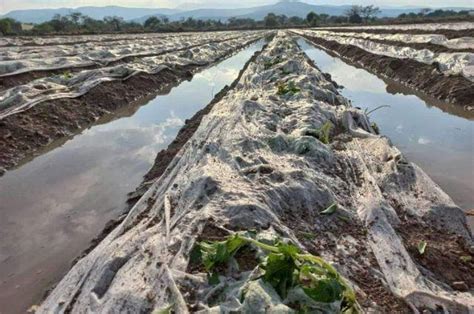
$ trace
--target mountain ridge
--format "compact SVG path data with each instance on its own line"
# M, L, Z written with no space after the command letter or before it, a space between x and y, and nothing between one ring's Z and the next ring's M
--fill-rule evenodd
M73 12L79 12L92 18L97 19L101 19L107 16L118 16L122 17L126 20L142 23L150 16L168 17L172 21L177 21L188 18L201 19L211 19L225 21L232 17L241 18L251 18L257 20L261 20L270 12L278 15L283 14L290 16L298 16L304 18L311 11L321 14L336 15L342 15L351 5L316 5L298 1L281 1L274 4L264 5L245 8L227 9L229 8L201 8L188 10L161 8L134 8L118 6L106 6L102 7L94 6L89 6L73 8L14 10L0 17L10 17L24 23L40 23L52 19L55 14L67 15ZM385 7L380 7L382 13L378 16L395 17L403 13L418 12L423 8L419 7L398 7L389 6ZM456 7L448 7L443 9L464 10L472 10L472 8Z

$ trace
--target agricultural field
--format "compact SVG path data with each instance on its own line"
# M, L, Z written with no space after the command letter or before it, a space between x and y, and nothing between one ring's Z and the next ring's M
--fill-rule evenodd
M474 176L474 22L311 28L275 30L0 38L0 238L0 312L89 313L209 313L426 313L471 313L474 309L474 244L473 240Z

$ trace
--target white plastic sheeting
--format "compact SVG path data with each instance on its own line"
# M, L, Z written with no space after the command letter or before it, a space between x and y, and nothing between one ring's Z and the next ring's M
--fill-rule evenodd
M355 46L374 54L383 55L396 58L405 59L412 59L422 63L431 64L436 63L441 71L447 75L455 74L459 74L471 81L474 81L474 53L455 52L451 53L435 53L427 49L423 49L419 50L408 47L401 47L383 44L364 39L341 36L310 30L295 30L295 33L317 37L342 44Z
M0 39L0 47L5 46L36 46L59 45L71 45L92 42L98 43L121 40L127 41L132 40L147 40L158 37L177 35L174 33L148 33L146 34L104 34L96 35L52 36L40 36L2 37ZM190 35L195 33L179 33Z
M206 44L179 52L175 51L157 56L140 58L130 63L90 70L85 70L70 76L59 75L38 79L26 84L14 87L0 93L0 119L12 114L29 109L33 106L44 101L61 98L73 98L84 94L92 88L103 82L114 80L126 79L129 77L138 73L144 73L155 74L166 68L181 65L202 65L211 63L247 44L255 40L264 36L266 32L250 32L241 34L238 39L231 39L227 41Z
M336 36L341 36L368 39L384 40L401 42L410 43L429 43L443 46L452 49L474 49L474 38L470 37L464 37L451 39L447 39L446 36L438 34L406 34L402 33L396 34L383 34L348 32L340 33L342 32L318 31L318 33L331 35Z
M379 25L366 26L362 25L358 26L336 27L323 27L326 29L377 29L402 30L425 30L434 31L443 29L444 30L459 30L474 29L474 22L456 22L452 23L435 23L413 24L401 24Z
M460 208L415 165L403 163L411 172L398 171L404 157L386 138L372 134L363 112L352 108L331 83L315 68L311 66L302 52L289 37L280 32L270 45L245 72L234 90L230 91L203 119L198 129L173 160L164 173L134 207L123 222L106 237L97 247L75 265L37 309L37 313L151 312L171 306L174 313L189 313L188 305L205 313L264 313L269 310L280 313L292 313L270 286L254 280L248 272L219 277L221 283L216 286L209 285L205 273L186 273L190 252L206 224L216 228L233 230L264 229L265 235L277 235L304 248L294 234L303 230L287 224L292 218L318 229L318 213L326 204L337 201L350 223L360 221L369 234L356 238L343 233L322 232L313 234L319 241L333 237L338 245L320 248L321 256L333 263L344 274L350 274L359 269L383 281L394 294L405 299L413 306L435 311L441 307L449 313L468 313L474 306L472 294L452 291L420 271L404 246L396 228L401 223L397 213L389 204L392 197L400 201L399 216L405 216L409 210L411 219L430 217L442 232L454 231L464 238L469 238ZM305 130L320 128L327 120L344 124L351 139L337 149L305 134ZM293 82L301 91L293 95L279 96L274 82ZM359 251L368 248L376 257L376 265L370 264ZM339 171L350 174L343 179L335 172L339 164L351 165ZM367 312L382 312L368 302ZM277 58L282 61L268 69L267 64ZM336 263L338 253L344 255L343 262ZM187 304L191 294L196 304Z
M5 51L0 62L0 77L6 76L38 70L51 70L67 68L82 67L94 65L101 65L120 60L127 57L138 57L146 55L157 54L169 51L176 50L195 45L211 42L237 38L242 35L235 32L220 32L218 33L204 33L196 34L191 37L185 34L179 34L171 36L151 38L147 40L129 40L121 44L114 42L108 42L104 45L94 45L90 43L80 44L74 46L64 47L51 46L41 47L35 47L30 49L22 48L16 52L8 51L12 48L3 48Z

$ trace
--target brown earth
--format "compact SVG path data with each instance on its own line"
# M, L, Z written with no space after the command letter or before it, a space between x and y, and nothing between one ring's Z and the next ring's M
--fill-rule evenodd
M45 146L56 140L86 128L94 123L98 118L127 105L149 94L157 92L186 78L190 78L192 74L199 67L175 67L177 68L164 70L158 75L138 74L125 81L113 81L104 83L95 87L84 95L77 98L67 98L48 101L39 104L28 110L8 116L0 121L0 167L7 169L13 167L24 158L31 155L40 148Z
M385 56L373 54L353 45L345 45L315 37L304 36L310 41L326 49L330 52L335 52L343 58L355 63L368 70L394 80L413 89L418 90L438 99L460 106L472 106L474 97L474 83L459 75L445 75L434 65L430 65L422 63L409 59L401 59Z
M446 53L463 52L474 53L474 49L456 49L450 48L440 45L429 43L411 43L399 41L386 40L376 39L366 39L368 40L382 44L400 47L408 47L419 50L427 49L433 52L440 53Z
M453 30L439 29L435 31L429 30L423 30L417 29L411 30L389 29L335 29L319 28L316 30L324 30L341 33L346 32L366 33L381 34L438 34L446 36L449 39L464 37L474 37L474 29L460 30Z
M351 273L343 274L349 279L358 285L356 291L358 302L365 308L373 308L373 302L376 302L376 311L383 313L412 313L411 309L403 300L392 294L389 288L378 278L368 271L367 267L360 263L361 260L368 260L371 268L380 270L374 254L368 246L361 245L357 244L358 255L349 259L345 256L340 255L336 248L338 239L348 236L357 239L357 243L368 243L367 237L368 231L357 218L345 216L343 213L337 213L330 216L320 215L306 215L307 212L316 212L307 210L303 211L297 211L304 214L299 216L289 213L282 218L285 224L294 231L299 241L305 245L309 253L319 256L326 251L330 251L335 257L335 264L345 264L347 269L351 269ZM338 235L336 240L332 235Z
M129 194L128 204L131 206L136 203L146 191L151 183L161 176L165 171L169 164L184 145L192 136L200 125L202 118L210 112L215 104L221 100L226 95L228 91L233 89L236 86L242 75L249 65L263 50L256 52L247 62L241 70L236 80L229 86L225 86L206 107L197 112L192 118L185 120L185 125L181 128L176 137L169 145L166 149L159 152L156 157L153 165L144 177L144 181L136 190L136 191Z
M420 267L420 271L425 274L450 286L455 290L461 291L465 291L474 289L474 255L473 248L468 247L463 239L459 236L442 232L431 227L417 222L410 222L406 221L400 226L399 230L402 235L404 243L412 257ZM419 253L418 246L423 240L427 245L424 254Z
M57 140L78 132L94 124L99 118L142 99L152 94L157 94L186 79L190 79L194 73L210 65L199 65L177 66L171 69L166 69L155 75L142 73L136 75L124 81L112 81L101 84L91 89L88 93L76 98L66 98L47 101L39 104L28 110L8 116L0 121L0 175L17 164L22 160L32 155L42 147L46 146ZM227 55L214 62L215 63L227 57Z
M104 67L115 66L121 64L126 64L140 58L157 56L172 52L177 52L205 45L211 43L219 43L227 41L232 39L225 39L223 40L218 40L210 41L204 44L200 44L192 45L178 49L162 51L158 53L154 53L138 56L129 56L110 62L101 64L99 63L87 66L73 67L73 66L60 69L50 70L38 70L4 76L0 78L0 92L16 86L23 85L38 79L58 75L62 75L69 72L70 74L77 73L84 70L90 70Z

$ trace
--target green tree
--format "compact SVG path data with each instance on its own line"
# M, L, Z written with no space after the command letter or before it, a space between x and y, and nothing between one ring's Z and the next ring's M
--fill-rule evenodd
M12 28L11 23L9 19L0 19L0 32L2 35L6 35L11 33L12 32Z
M264 18L264 22L265 26L270 28L279 27L278 18L274 13L270 13Z
M353 5L352 7L345 12L345 14L347 17L349 22L352 23L361 23L362 21L361 15L362 13L363 7L358 5Z
M362 7L360 10L360 14L366 22L380 14L381 12L379 8L372 5L370 5L368 6Z
M161 20L157 17L155 16L151 16L153 17L150 17L145 21L144 26L145 28L153 30L157 30L160 26L161 24Z
M319 19L319 15L314 12L313 11L307 14L309 15L306 16L306 20L308 24L308 25L313 26L317 26Z

